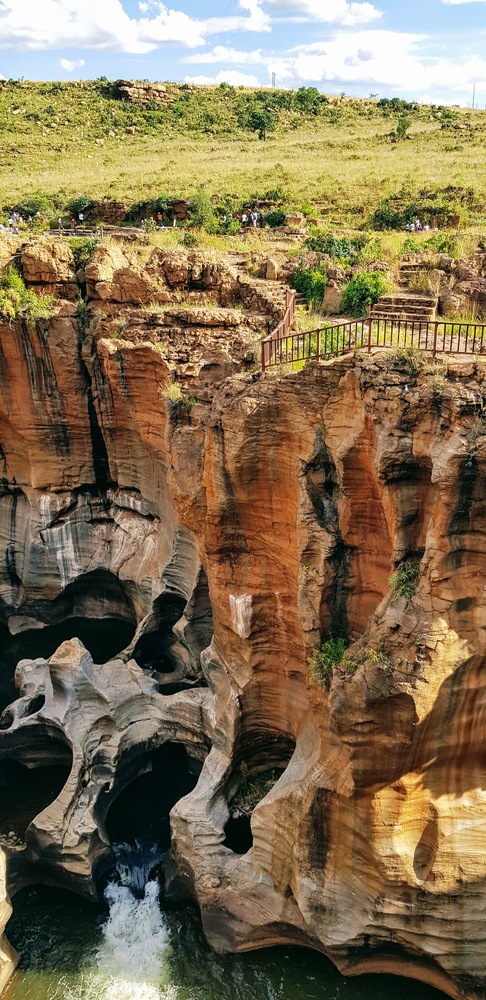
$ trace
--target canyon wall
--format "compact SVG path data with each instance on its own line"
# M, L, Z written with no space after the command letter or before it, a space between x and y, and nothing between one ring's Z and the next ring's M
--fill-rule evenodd
M170 809L172 864L166 872L166 892L198 901L208 941L219 951L239 951L287 941L321 950L344 972L390 971L422 979L457 997L485 997L486 795L484 786L486 469L485 366L481 357L426 366L389 353L356 354L276 375L247 370L266 289L255 289L253 322L238 322L242 342L232 345L220 311L213 324L185 314L188 344L197 328L200 346L183 359L180 322L162 322L141 307L156 295L173 307L181 266L194 308L232 310L239 283L233 271L181 255L173 262L158 255L138 268L101 249L82 275L50 250L24 250L24 277L35 286L33 260L44 260L41 280L57 294L56 316L31 326L20 320L0 326L0 609L4 659L1 665L0 779L7 788L13 765L42 774L57 766L59 787L43 777L45 797L22 831L6 830L0 841L8 860L10 894L31 881L48 881L93 897L111 856L110 807L165 744L182 745L198 766L197 784ZM54 650L49 645L50 630L89 620L132 629L126 645L99 663L74 630ZM341 661L319 679L309 664L321 641L334 634L349 644ZM212 304L197 305L197 293L215 288ZM82 310L73 299L77 284L85 294ZM175 375L182 395L169 391Z

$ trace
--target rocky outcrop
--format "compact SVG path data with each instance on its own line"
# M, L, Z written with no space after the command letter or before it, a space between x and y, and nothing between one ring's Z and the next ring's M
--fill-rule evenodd
M452 319L466 319L483 321L486 315L486 254L482 251L478 251L470 258L455 258L448 255L418 254L410 255L408 259L413 262L415 273L421 275L420 291L439 295L439 314Z
M132 103L139 103L154 102L165 105L172 103L176 100L176 96L172 91L168 91L167 86L161 83L138 81L117 80L113 85L116 97L120 100Z
M418 369L387 354L351 355L284 375L220 374L206 402L183 407L168 396L171 361L149 341L109 336L109 313L99 312L86 327L76 316L60 316L29 330L19 323L0 327L1 493L0 504L2 637L29 641L20 664L4 661L0 671L17 684L0 721L0 766L60 767L61 786L39 777L44 799L23 833L22 849L9 859L9 890L41 877L92 896L113 844L110 810L164 744L179 745L203 767L192 791L183 786L170 814L173 868L165 868L166 892L196 898L209 942L219 951L238 951L289 941L319 949L348 974L387 970L422 979L457 997L483 998L486 896L483 731L486 628L484 577L486 430L486 373L481 357ZM101 664L76 637L48 651L49 630L73 621L126 622L136 631L127 646ZM181 275L196 285L200 258L156 256L141 276L173 295ZM98 283L124 286L124 262L111 251L98 254L85 277L94 297ZM339 662L311 669L311 654L331 635L344 637L348 648ZM214 269L216 289L237 278ZM181 321L172 298L173 322Z

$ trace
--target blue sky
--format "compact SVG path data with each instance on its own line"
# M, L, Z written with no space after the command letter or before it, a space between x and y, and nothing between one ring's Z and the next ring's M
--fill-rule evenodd
M88 79L103 75L119 78L269 85L274 72L278 87L316 86L325 93L342 92L353 95L403 96L426 102L471 104L474 82L477 106L486 107L486 0L275 0L174 0L174 7L155 0L0 0L0 74L7 78L45 79Z

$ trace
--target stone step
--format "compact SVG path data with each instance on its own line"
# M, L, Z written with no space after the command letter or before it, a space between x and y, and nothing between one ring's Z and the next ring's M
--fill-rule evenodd
M437 302L437 297L432 295L396 292L397 293L391 293L380 296L379 302L388 302L398 304L403 304L408 306L417 304L426 306L433 305L435 306Z
M435 316L419 316L402 313L389 313L385 314L381 313L376 313L372 308L369 318L376 321L399 323L406 323L418 325L421 324L425 326L430 323L435 321Z
M391 311L396 312L401 311L418 312L422 312L426 313L435 312L436 307L436 303L432 302L428 303L418 303L414 302L410 303L405 303L398 301L392 302L394 301L383 302L380 300L375 304L385 311Z
M423 313L429 315L435 313L438 304L438 300L436 296L430 296L410 294L402 292L384 295L380 297L374 307L382 311L418 313Z
M435 315L436 311L434 307L427 308L415 306L406 307L398 304L386 304L388 305L378 304L378 310L384 314L391 312L394 313L404 313L412 315L424 315L428 316Z

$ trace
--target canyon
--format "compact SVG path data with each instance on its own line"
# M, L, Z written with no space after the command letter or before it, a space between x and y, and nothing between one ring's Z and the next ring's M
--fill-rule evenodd
M27 286L53 295L51 318L31 322L23 316L0 324L0 783L2 789L0 927L5 931L16 891L35 882L56 885L96 900L113 863L112 846L144 835L144 822L158 824L166 899L197 903L208 942L221 954L290 942L321 951L346 975L386 971L422 980L456 998L485 998L486 804L484 753L486 619L486 368L481 355L430 363L378 350L261 374L258 367L260 338L282 312L286 286L244 274L232 259L193 249L137 251L115 243L99 244L84 268L78 268L68 243L44 238L3 242L1 264L15 263ZM347 653L321 683L308 665L324 637L344 637ZM0 948L0 990L13 972L17 958L4 934ZM404 570L411 570L412 587L403 586Z

